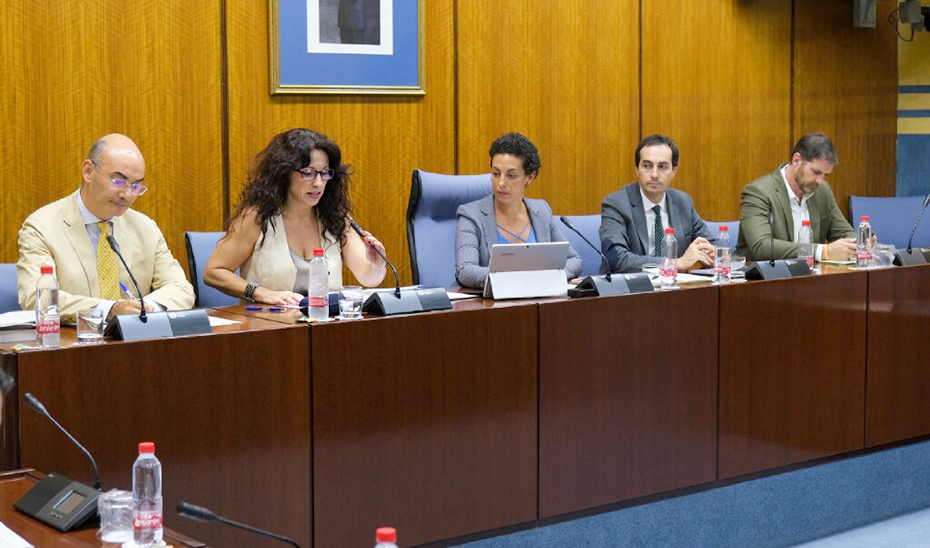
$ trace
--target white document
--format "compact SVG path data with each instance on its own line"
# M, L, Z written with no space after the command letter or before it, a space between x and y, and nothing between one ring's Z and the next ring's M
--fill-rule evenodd
M564 270L534 270L528 271L492 272L488 274L484 292L484 298L503 299L566 296L568 287Z
M35 327L36 313L34 310L21 310L19 311L12 311L0 314L0 329L21 327L22 328Z
M0 521L0 548L35 548L32 544L28 542L10 529Z
M208 315L208 319L211 327L215 327L236 324L241 323L240 321L232 320L216 316Z

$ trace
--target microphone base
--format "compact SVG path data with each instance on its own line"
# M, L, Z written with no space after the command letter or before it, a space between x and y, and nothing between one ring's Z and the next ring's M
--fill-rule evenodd
M46 476L22 496L13 506L16 510L32 518L42 522L62 532L66 532L98 524L97 501L102 492L58 474L53 473ZM73 498L79 498L79 502L67 512L63 510Z
M444 288L426 288L422 289L410 289L401 291L400 298L392 291L378 291L369 296L363 306L363 312L384 316L450 309L452 305L447 293Z
M591 276L584 279L573 289L568 292L569 297L574 298L592 296L603 296L650 292L654 290L647 274L641 273L621 274L612 274L609 282L605 275Z
M750 280L767 280L806 276L810 276L812 273L806 261L798 259L783 259L774 261L774 267L771 260L758 261L746 270L746 278Z
M924 264L930 262L930 250L923 248L912 247L911 253L905 248L895 250L895 259L894 264L900 266L908 266Z
M212 332L207 314L204 309L193 309L189 310L153 312L148 313L144 321L136 314L117 315L107 325L105 335L118 340L132 341L197 334L204 334Z

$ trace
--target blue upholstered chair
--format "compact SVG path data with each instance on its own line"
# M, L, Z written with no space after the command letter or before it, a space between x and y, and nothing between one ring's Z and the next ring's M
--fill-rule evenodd
M575 232L571 230L562 223L558 215L554 215L553 220L574 249L579 255L583 262L583 269L580 277L595 275L599 273L602 261L600 255L579 237ZM602 216L597 215L566 216L579 231L595 246L600 246L599 228Z
M870 223L880 242L893 245L898 248L903 248L907 246L908 237L925 198L920 196L912 197L872 197L850 196L849 205L851 223L854 229L858 226L860 217L867 214L870 218ZM926 213L916 231L913 242L914 247L930 246L930 213Z
M205 265L215 248L218 241L226 233L222 232L185 232L185 240L188 258L189 273L195 294L195 307L210 307L232 305L238 304L239 300L205 284L203 280L203 273Z
M714 235L715 238L718 233L720 226L725 225L728 227L728 231L731 241L731 247L730 245L731 252L735 252L737 245L740 221L725 221L721 222L705 221L706 224Z
M407 234L413 283L431 287L448 287L456 284L455 273L455 255L454 244L457 226L456 211L460 205L477 200L491 193L492 189L490 174L474 175L445 175L413 170L412 184L407 213Z
M2 263L0 266L0 313L21 309L18 303L18 293L16 263Z

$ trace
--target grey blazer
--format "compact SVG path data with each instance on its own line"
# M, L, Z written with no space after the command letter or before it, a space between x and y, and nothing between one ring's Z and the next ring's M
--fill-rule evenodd
M457 230L455 243L456 255L456 278L463 287L479 288L483 287L489 271L490 249L498 240L497 224L494 208L493 193L479 200L459 206L457 210ZM550 242L567 241L553 220L551 208L544 200L523 198L538 242ZM582 261L576 251L570 246L565 268L567 279L576 278L582 271Z
M639 272L643 265L656 259L646 255L648 235L644 206L638 182L633 182L608 195L602 203L601 224L599 232L603 252L607 258L611 272ZM713 238L713 234L695 210L693 200L687 193L670 187L666 193L669 226L675 228L675 235L678 242L678 257L682 256L690 244L698 237ZM601 271L606 273L606 265L602 264Z

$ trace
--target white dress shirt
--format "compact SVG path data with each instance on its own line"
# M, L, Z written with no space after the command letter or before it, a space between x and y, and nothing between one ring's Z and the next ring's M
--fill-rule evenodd
M665 193L659 203L652 202L645 194L640 186L640 191L643 203L646 222L646 227L648 235L646 254L652 257L655 253L655 213L652 208L657 205L660 206L661 217L662 219L663 233L662 237L664 237L664 229L669 227L669 219L667 207L667 202Z
M788 182L786 173L788 164L785 164L779 169L785 183L792 214L793 222L793 240L796 244L799 240L798 236L804 220L810 221L810 214L808 205L809 195L802 193L802 197L799 200ZM814 242L816 244L815 251L815 260L819 262L822 256L822 244Z

